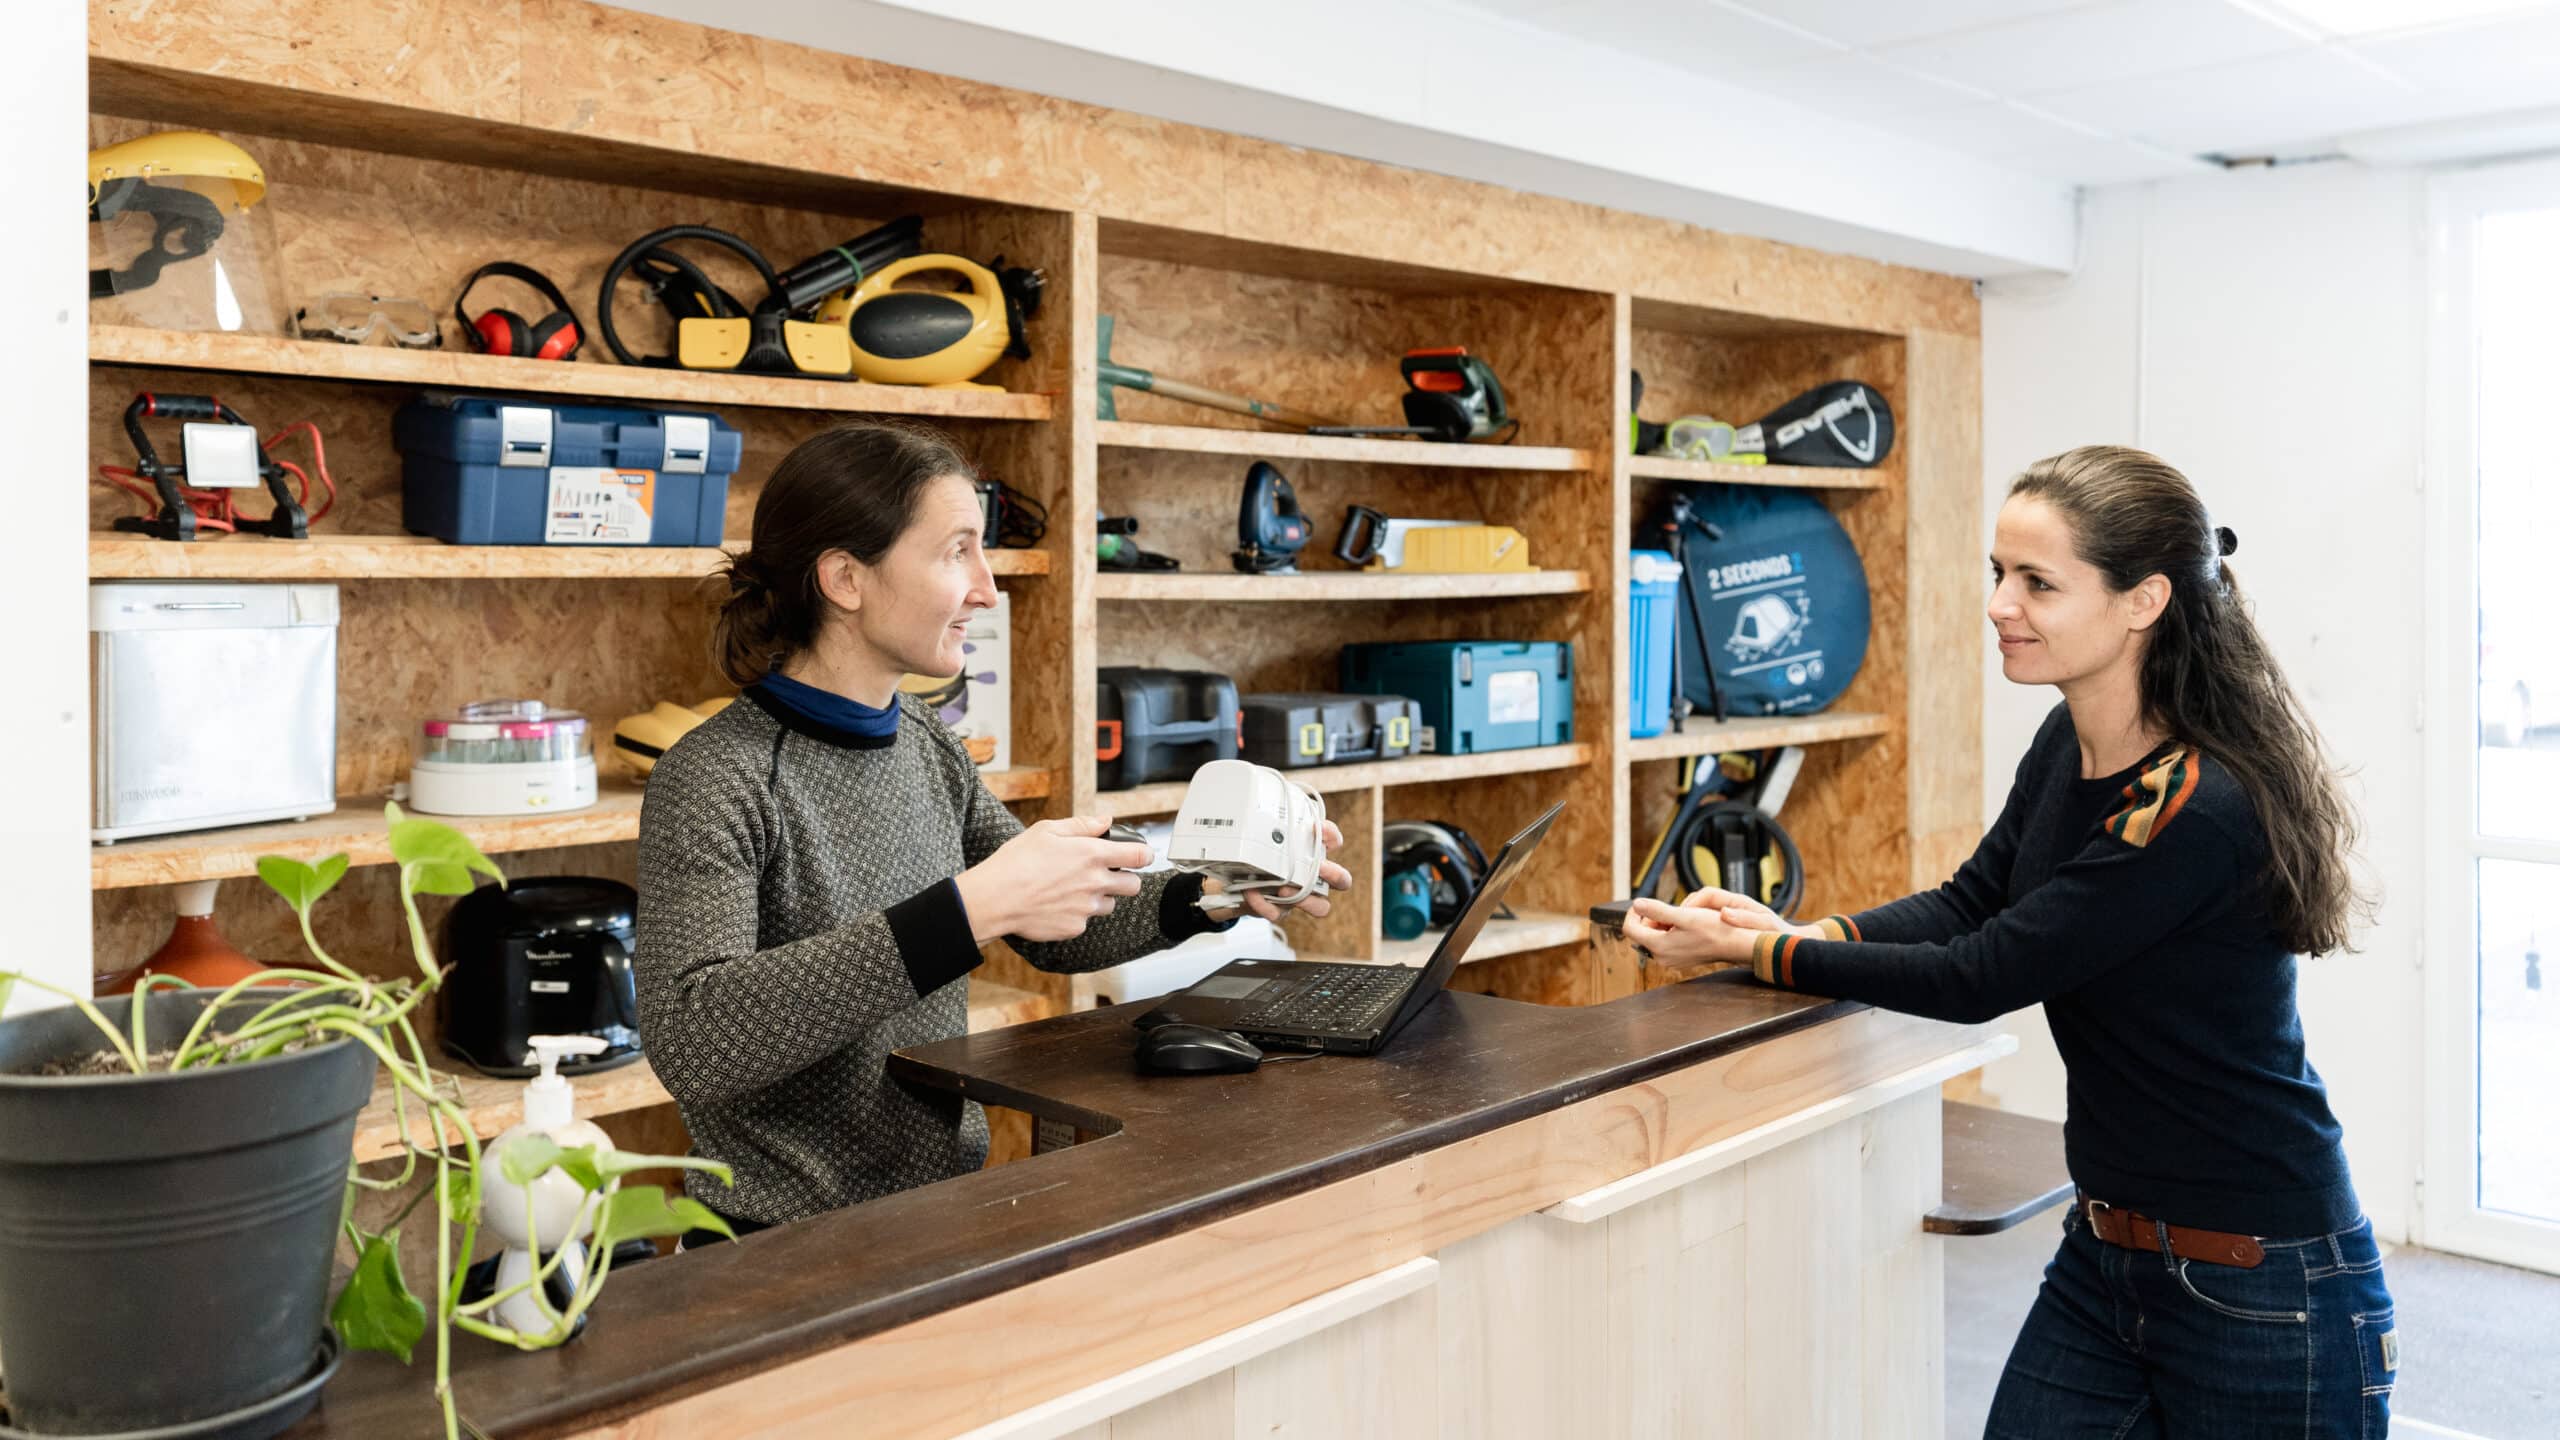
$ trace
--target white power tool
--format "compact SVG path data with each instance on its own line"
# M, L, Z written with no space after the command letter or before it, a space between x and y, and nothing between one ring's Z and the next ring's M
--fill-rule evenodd
M1202 909L1225 909L1240 905L1245 892L1262 891L1273 905L1284 910L1330 891L1318 872L1325 855L1321 834L1326 811L1322 798L1271 768L1233 759L1207 762L1193 775L1165 851L1166 861L1179 870L1219 878L1225 890L1201 898Z

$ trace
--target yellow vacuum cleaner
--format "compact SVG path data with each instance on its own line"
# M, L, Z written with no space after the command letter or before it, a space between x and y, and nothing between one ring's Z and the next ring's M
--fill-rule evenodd
M898 260L864 277L854 288L831 295L817 311L819 325L842 325L850 336L852 373L864 381L934 388L1000 390L974 379L1005 355L1028 359L1031 353L1023 333L1025 317L1037 312L1045 282L1042 272L1015 267L998 270L949 254L921 254ZM958 275L967 288L958 290L899 288L910 277L937 273Z

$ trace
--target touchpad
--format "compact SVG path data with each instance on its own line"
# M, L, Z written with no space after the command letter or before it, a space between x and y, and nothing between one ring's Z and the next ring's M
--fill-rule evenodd
M1190 987L1184 993L1191 996L1226 999L1242 999L1251 997L1273 981L1246 977L1213 975Z

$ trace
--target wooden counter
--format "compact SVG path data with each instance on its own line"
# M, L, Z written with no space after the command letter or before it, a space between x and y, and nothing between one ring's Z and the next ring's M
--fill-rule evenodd
M1133 1071L1130 1007L1082 1013L902 1051L892 1064L905 1079L1073 1125L1092 1141L616 1274L586 1337L559 1351L520 1355L457 1336L453 1375L465 1417L489 1436L706 1436L787 1433L950 1435L1004 1420L1003 1434L1072 1433L1036 1422L1042 1405L1096 1406L1137 1372L1310 1305L1339 1304L1342 1287L1414 1287L1417 1270L1376 1278L1489 1231L1599 1221L1705 1172L1744 1160L1905 1095L1926 1106L1926 1155L1904 1154L1909 1213L1869 1218L1902 1248L1923 1243L1918 1222L1937 1196L1935 1077L1988 1047L1979 1033L1765 988L1722 974L1588 1009L1547 1008L1451 992L1376 1059L1330 1057L1226 1077L1143 1078ZM367 1354L350 1358L297 1439L428 1433L431 1372ZM1859 1250L1854 1204L1847 1234L1823 1239ZM1803 1344L1840 1348L1842 1336L1801 1334ZM1935 1303L1935 1250L1929 1249L1926 1296ZM1847 1151L1853 1191L1863 1140Z

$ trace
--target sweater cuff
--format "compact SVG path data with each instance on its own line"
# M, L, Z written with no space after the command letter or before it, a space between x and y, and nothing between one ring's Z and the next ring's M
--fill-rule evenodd
M1818 935L1810 936L1773 932L1760 934L1754 942L1751 963L1754 975L1764 983L1788 989L1797 989L1796 964L1800 947L1807 940L1856 943L1862 939L1858 924L1849 916L1833 915L1814 923Z
M1197 903L1205 892L1205 876L1186 872L1177 874L1165 885L1161 898L1159 916L1160 928L1168 942L1177 944L1195 935L1222 932L1233 928L1243 912L1221 921L1212 921Z
M970 972L982 963L983 955L973 941L972 927L955 880L945 879L886 909L884 915L918 997L925 996Z

